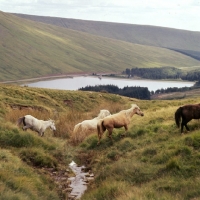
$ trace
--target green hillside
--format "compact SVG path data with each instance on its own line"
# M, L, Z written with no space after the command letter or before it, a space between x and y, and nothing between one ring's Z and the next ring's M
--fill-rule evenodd
M199 124L197 120L189 121L190 132L180 135L180 130L175 126L174 113L179 106L186 104L199 103L200 98L196 97L179 100L158 100L146 101L128 98L107 93L40 89L1 84L0 89L0 145L1 149L0 156L0 199L16 199L20 200L39 199L66 199L68 194L66 187L68 183L66 179L60 182L62 176L68 177L73 176L68 167L69 163L73 160L80 165L84 165L94 173L94 181L88 185L88 189L81 199L112 200L124 199L129 200L136 199L151 200L169 199L167 200L200 199L199 185L200 171L200 149ZM120 137L124 129L113 129L113 144L104 132L101 144L97 147L97 133L84 134L76 136L85 140L78 143L72 132L74 125L84 120L96 117L100 109L108 109L113 114L130 107L135 102L144 113L144 117L133 115L126 137ZM17 119L26 114L30 114L40 119L46 120L50 118L55 120L57 130L54 136L50 129L45 132L44 137L40 137L34 132L30 130L25 132L15 124Z
M26 20L11 14L0 12L0 61L1 65L0 70L0 81L16 80L51 75L57 75L73 73L82 73L105 72L110 73L123 72L126 68L139 67L152 67L171 66L188 69L188 68L200 66L200 61L174 51L157 47L135 44L108 38L97 36L60 27Z
M54 25L88 33L95 35L111 38L128 42L136 44L148 45L153 46L162 47L179 51L185 54L195 58L200 59L200 48L199 44L200 36L200 32L189 31L169 28L152 26L115 23L94 21L63 18L53 17L38 16L19 14L15 15L28 19L36 21Z

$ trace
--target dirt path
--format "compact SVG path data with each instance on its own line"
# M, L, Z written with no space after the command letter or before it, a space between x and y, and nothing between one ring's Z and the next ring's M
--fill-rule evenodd
M1 83L7 84L12 83L20 83L20 84L24 82L27 83L38 81L45 80L54 79L61 78L65 78L69 77L70 78L76 76L91 75L91 73L71 73L67 74L57 75L52 75L40 77L35 78L23 79L19 80L3 81L0 82Z

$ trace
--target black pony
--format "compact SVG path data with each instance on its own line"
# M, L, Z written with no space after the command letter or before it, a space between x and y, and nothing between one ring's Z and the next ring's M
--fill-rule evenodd
M187 123L193 119L199 119L200 117L200 104L193 104L189 105L185 105L178 108L175 113L175 121L178 127L180 127L180 120L182 116L181 129L181 135L183 132L183 126L184 128L184 125L188 132L189 130L189 129L187 125Z

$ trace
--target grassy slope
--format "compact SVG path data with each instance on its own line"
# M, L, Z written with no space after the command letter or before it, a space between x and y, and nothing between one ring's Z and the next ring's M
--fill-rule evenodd
M200 97L200 89L197 88L197 89L194 88L188 91L182 92L176 92L161 94L156 94L151 96L152 101L154 99L160 100L158 99L166 100L181 99L185 99L197 97Z
M121 40L133 43L154 46L165 47L173 49L192 50L200 52L200 46L197 44L200 39L200 32L189 31L169 28L159 27L154 26L140 25L126 24L105 22L93 21L81 20L53 17L35 16L31 15L15 14L18 16L36 21L50 24L75 30L86 32L92 34L110 38Z
M37 174L45 164L52 167L59 166L67 166L72 159L80 164L86 164L91 167L95 175L95 180L85 194L82 199L95 199L100 200L117 199L115 200L124 199L128 200L135 199L168 199L172 200L192 199L196 199L200 198L199 188L200 158L199 126L197 121L190 122L189 125L191 132L181 136L180 131L175 125L174 118L174 113L179 106L190 103L199 103L200 97L196 97L179 100L159 100L145 101L127 98L116 95L101 93L103 94L77 91L65 91L45 89L38 89L25 87L0 85L0 97L1 101L0 108L0 144L1 148L0 159L1 173L0 171L1 191L0 199L7 199L11 198L26 199L59 199L56 190L56 185L50 181L47 175L38 176ZM97 137L96 133L92 134L76 147L71 145L70 138L74 125L84 119L90 119L95 117L100 109L108 109L113 113L129 108L131 103L137 103L145 115L142 117L136 115L132 118L127 137L121 138L119 133L123 133L124 129L115 129L113 133L114 143L112 144L108 138L104 135L101 144L97 146ZM32 131L24 132L15 125L17 118L27 113L46 119L50 117L56 119L57 133L57 137L52 137L52 133L47 131L44 137L40 138ZM32 168L37 155L41 158L39 167ZM72 107L63 103L66 99L70 100L74 103ZM44 158L48 158L47 162ZM51 191L49 194L49 187Z
M145 117L134 116L128 133L128 137L121 139L119 135L124 130L115 130L113 135L115 140L113 145L104 135L104 139L99 147L95 147L96 139L93 135L80 145L84 148L83 153L89 150L92 156L91 161L93 167L96 175L95 183L90 191L84 195L84 199L92 199L103 200L114 199L118 200L123 199L129 200L134 199L168 199L172 200L185 199L200 199L199 186L199 150L200 146L199 139L199 125L197 121L190 122L191 132L181 137L180 131L176 126L174 122L174 113L178 107L184 104L199 102L199 98L191 98L191 99L175 101L141 101L137 103L145 113Z
M48 172L44 173L44 168L55 168L56 171L60 169L67 169L68 164L74 159L76 148L68 144L69 138L75 123L83 117L92 118L96 116L100 109L105 108L102 106L112 107L113 102L123 102L119 96L104 94L104 97L99 98L99 94L93 94L86 92L79 92L48 90L30 88L11 85L0 85L0 146L1 150L0 155L0 180L1 184L0 191L0 199L17 199L21 200L38 199L50 200L59 199L66 195L60 193L59 185L56 184L57 181L53 182L52 177L48 177ZM59 137L52 137L51 130L46 130L44 138L38 137L36 133L31 131L23 132L22 129L16 126L17 119L26 114L31 114L37 118L46 120L51 118L56 120L57 131L56 135ZM73 103L73 107L65 104L63 100L71 100Z
M0 71L0 79L1 81L22 79L57 74L68 73L91 72L121 72L127 68L138 67L149 67L172 66L180 68L184 67L199 66L200 62L187 56L165 49L156 47L139 45L107 38L99 37L92 35L63 28L59 28L55 26L43 24L22 19L12 15L0 12L0 24L1 28L0 39L0 60L1 64Z

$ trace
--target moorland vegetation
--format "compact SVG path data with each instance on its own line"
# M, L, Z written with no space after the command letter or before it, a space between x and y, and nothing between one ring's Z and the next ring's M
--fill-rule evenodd
M62 199L66 194L61 194L57 185L45 171L45 168L64 169L68 168L69 163L73 160L81 165L83 164L92 170L95 175L95 180L89 185L87 190L81 199L95 199L99 200L122 199L172 199L180 200L185 199L197 199L200 197L199 188L200 150L199 122L194 120L188 124L192 131L181 136L180 131L175 125L174 114L178 107L185 104L199 103L200 97L187 98L180 100L140 100L107 93L80 91L65 91L24 87L12 85L0 85L0 96L1 100L0 109L0 144L1 148L0 159L0 176L1 186L0 199ZM113 130L113 143L107 138L105 133L99 146L97 146L98 137L96 132L90 133L82 142L78 143L74 142L72 132L74 125L86 119L91 119L97 116L100 109L107 109L112 113L116 113L121 110L129 108L132 103L136 103L144 113L144 118L134 115L131 121L128 132L126 137L121 138L120 134L124 132L123 128ZM39 137L38 134L30 130L24 132L21 128L16 126L17 119L28 113L40 119L46 119L51 118L55 120L57 129L55 136L50 131L46 131L44 137Z

